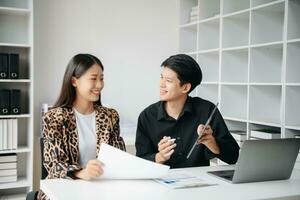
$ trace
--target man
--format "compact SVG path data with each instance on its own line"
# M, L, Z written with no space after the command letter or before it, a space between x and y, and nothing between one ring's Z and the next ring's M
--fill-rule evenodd
M202 77L202 73L200 68L196 61L190 56L182 54L178 54L170 57L161 64L163 68L160 81L160 101L149 106L140 115L138 121L136 137L136 155L142 158L159 163L168 165L172 168L192 167L209 165L209 160L216 157L227 163L232 164L236 163L239 153L239 146L229 132L227 127L219 111L216 110L209 125L204 131L201 137L197 142L198 144L187 160L187 155L198 137L198 135L203 129L206 122L215 106L213 103L198 97L190 97L189 94L195 87L201 83Z

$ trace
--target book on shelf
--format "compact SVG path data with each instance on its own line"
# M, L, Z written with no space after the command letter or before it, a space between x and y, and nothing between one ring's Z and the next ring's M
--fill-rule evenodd
M7 79L8 77L9 70L7 69L9 68L8 65L9 67L8 58L8 54L6 53L0 53L0 79Z
M4 169L16 169L17 167L17 162L2 162L4 163L0 163L0 171Z
M5 154L0 154L0 163L13 162L17 162L17 154L15 153L7 153Z
M245 141L247 138L246 132L242 130L230 130L231 135L233 136L235 140L240 141Z
M12 79L18 79L19 77L19 54L15 54L11 53L9 55L9 78Z
M198 16L191 16L190 19L191 23L193 21L197 21L198 20Z
M9 176L0 176L0 183L1 183L16 182L17 180L17 175L13 175Z
M297 138L300 138L300 135L296 135L293 137Z
M281 136L280 132L278 131L271 130L265 129L261 129L257 130L251 130L251 137L262 139L279 139Z
M16 168L14 169L4 169L0 170L0 177L7 176L16 176L17 174L17 169Z
M9 119L0 119L0 139L1 137L0 144L0 150L6 150L17 149L18 131L18 123L16 118L11 118Z
M198 10L198 5L194 6L191 8L191 11Z
M198 16L198 10L192 10L190 13L190 17L194 16Z

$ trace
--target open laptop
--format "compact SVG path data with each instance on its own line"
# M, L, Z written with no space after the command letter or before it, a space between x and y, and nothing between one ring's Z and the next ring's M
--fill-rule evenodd
M229 181L233 183L237 183L256 182L263 181L278 180L289 179L291 175L295 162L299 152L300 143L300 139L270 139L266 140L246 140L243 145L236 165L234 170L230 170L208 171L208 173Z

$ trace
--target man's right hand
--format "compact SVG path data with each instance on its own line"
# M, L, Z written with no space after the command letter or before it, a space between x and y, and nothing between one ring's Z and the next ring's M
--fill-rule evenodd
M99 160L95 159L96 160L89 160L85 168L77 172L75 172L75 176L78 178L85 180L89 180L94 179L103 174L103 170L102 168L103 162L102 164Z
M155 156L155 162L162 164L165 162L170 159L171 155L174 153L174 149L176 146L175 139L171 140L171 137L168 137L164 136L162 140L158 143L158 151L159 151Z

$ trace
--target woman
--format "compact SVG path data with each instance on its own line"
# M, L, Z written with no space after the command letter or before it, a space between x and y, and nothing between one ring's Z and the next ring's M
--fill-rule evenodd
M68 65L64 75L63 83L60 95L53 108L45 114L44 121L45 126L43 131L44 137L44 166L48 173L47 178L57 178L80 179L88 180L95 179L103 173L101 162L96 158L100 148L100 143L106 143L125 151L125 145L123 140L119 134L119 117L117 112L113 109L107 108L102 106L100 97L101 91L104 87L103 74L103 66L99 59L92 55L88 54L78 54L72 58ZM38 199L48 199L44 193L39 192Z

